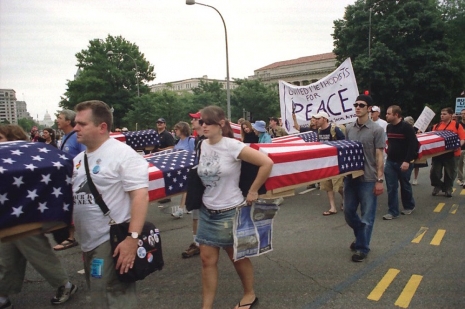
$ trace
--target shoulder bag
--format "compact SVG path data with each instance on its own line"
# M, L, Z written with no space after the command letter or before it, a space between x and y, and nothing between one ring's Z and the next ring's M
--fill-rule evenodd
M133 282L144 279L147 276L157 270L161 270L164 266L164 262L162 253L161 238L158 230L153 223L145 222L140 237L139 235L138 246L135 257L133 268L126 273L120 274L120 270L115 270L119 280L123 282ZM117 223L110 217L110 211L92 180L89 172L87 156L85 153L84 158L84 162L88 185L95 200L105 216L110 218L110 241L112 253L120 243L129 235L129 222ZM112 257L116 266L119 255Z
M196 209L200 209L202 203L202 199L205 189L205 187L202 182L198 174L198 170L197 170L200 158L201 150L201 145L203 141L202 139L197 145L195 149L196 149L196 159L197 165L190 168L187 174L187 181L186 204L186 209L189 211Z

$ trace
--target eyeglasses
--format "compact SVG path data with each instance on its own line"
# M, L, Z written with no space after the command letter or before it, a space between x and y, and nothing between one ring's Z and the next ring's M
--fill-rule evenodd
M217 123L213 122L205 121L201 119L198 120L200 125L202 126L203 124L208 125L217 125Z
M368 104L360 103L355 103L352 105L356 108L360 107L361 108L365 108L367 105Z

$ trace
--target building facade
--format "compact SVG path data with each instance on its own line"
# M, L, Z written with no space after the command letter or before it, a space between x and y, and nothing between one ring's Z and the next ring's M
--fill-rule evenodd
M33 120L33 119L27 110L27 103L24 101L16 101L16 105L17 117L18 120L24 118L28 119Z
M227 81L225 80L213 79L209 79L207 75L202 76L204 77L198 78L193 78L165 83L160 83L153 85L149 86L152 92L158 92L164 90L164 89L174 91L179 94L183 92L188 92L193 93L192 89L199 87L201 81L209 83L214 82L219 82L225 90L227 87ZM238 86L232 81L230 81L230 89L232 90Z
M16 92L12 89L0 89L0 123L4 122L5 120L12 124L17 124L18 118L17 114L16 99Z
M294 59L276 62L256 70L254 70L254 75L249 77L249 79L257 79L262 81L263 83L277 86L279 80L283 80L289 83L300 86L307 85L317 81L330 73L336 69L336 55L332 53L324 53L326 54L321 54Z

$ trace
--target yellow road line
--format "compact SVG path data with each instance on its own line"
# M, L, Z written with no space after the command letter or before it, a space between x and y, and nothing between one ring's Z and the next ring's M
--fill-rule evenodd
M438 230L430 243L430 245L434 245L439 246L445 234L446 230L440 229L438 229Z
M445 205L445 203L438 203L438 204L434 210L434 212L440 212Z
M412 275L410 279L404 288L402 292L399 297L395 303L395 305L400 307L403 308L408 308L409 305L421 281L423 277L424 276L416 275Z
M421 227L419 231L417 233L414 238L411 242L414 243L419 243L422 239L424 235L428 229L427 227Z
M460 193L460 195L465 195L465 189L462 189Z
M457 204L453 204L450 210L451 215L452 214L456 214L457 210L459 205Z
M390 268L387 272L377 285L368 296L367 299L375 301L378 301L397 275L400 271L400 270Z

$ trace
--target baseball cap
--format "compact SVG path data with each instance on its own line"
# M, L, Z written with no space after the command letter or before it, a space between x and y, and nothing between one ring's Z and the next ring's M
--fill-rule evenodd
M372 106L372 107L371 111L374 112L380 112L380 108L377 106Z
M201 117L201 113L199 112L195 113L189 113L189 115L191 118L200 119Z
M157 121L157 123L162 122L162 123L166 123L165 119L163 118L159 118Z
M313 116L314 118L318 119L323 117L324 118L329 120L329 116L326 112L322 111L323 112L320 112Z

